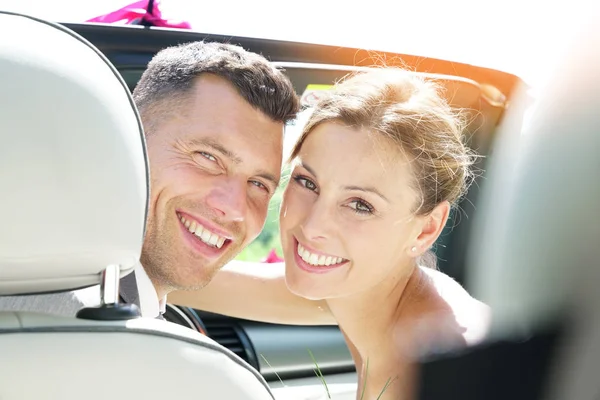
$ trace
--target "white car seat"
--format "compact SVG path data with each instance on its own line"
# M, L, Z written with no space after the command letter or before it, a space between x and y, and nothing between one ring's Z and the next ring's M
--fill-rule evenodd
M143 240L149 188L148 172L143 132L138 114L126 86L113 66L88 42L64 27L23 15L0 12L0 295L26 295L69 290L101 284L102 307L83 310L76 318L21 312L0 312L0 399L175 399L273 399L272 394L261 375L237 356L210 339L189 329L163 321L137 318L137 308L117 304L119 277L131 272L139 259Z
M597 287L600 280L600 215L597 210L600 202L600 39L599 10L582 9L582 15L589 17L590 24L581 24L579 33L561 55L551 77L539 91L529 120L523 130L509 111L492 159L479 206L468 274L469 286L477 297L493 308L493 324L487 342L474 348L430 356L423 360L419 399L430 400L453 398L469 399L556 400L597 400L600 392L598 377L600 361L600 292Z

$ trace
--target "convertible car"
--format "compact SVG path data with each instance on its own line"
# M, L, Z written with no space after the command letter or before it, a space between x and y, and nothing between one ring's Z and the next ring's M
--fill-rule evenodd
M479 234L474 223L479 212L479 188L487 177L488 159L494 150L506 123L519 133L533 99L528 96L528 85L516 75L487 67L419 55L269 39L203 33L190 30L162 28L138 25L118 25L70 22L61 24L81 36L103 53L120 74L130 90L134 89L147 64L154 54L164 47L196 40L236 43L251 51L261 53L290 77L305 109L310 108L321 91L349 73L382 64L383 59L387 65L401 65L410 71L438 81L444 86L446 95L453 106L467 111L470 116L466 134L470 146L481 156L476 166L481 172L460 205L451 217L451 221L435 247L439 269L451 276L470 290L474 282L468 278L470 247ZM322 374L327 384L351 387L356 384L356 375L351 357L338 328L331 326L296 326L263 323L213 314L169 303L165 316L167 320L200 332L230 350L257 370L272 388L296 386L322 388ZM301 118L288 125L286 140L292 141L302 127ZM509 121L504 117L510 113ZM316 363L320 372L316 374Z
M263 54L290 77L305 107L309 107L319 93L317 88L332 84L351 72L379 64L382 59L394 60L392 64L403 65L417 74L422 74L442 82L453 105L465 109L472 110L468 135L472 147L481 155L489 154L498 127L513 95L523 88L523 83L518 77L501 71L460 63L412 55L369 51L353 48L199 33L186 30L99 24L80 24L66 23L65 26L82 36L104 53L121 74L130 89L134 88L151 57L162 48L180 43L199 40L212 41L224 41L238 44L249 50ZM355 382L353 362L338 328L329 326L295 326L268 324L225 317L170 304L167 316L169 320L204 331L210 337L233 351L260 371L273 386L281 385L280 379L285 385L319 383L314 371L315 365L310 353L314 356L322 373L327 376L327 382ZM439 268L464 284L466 248L471 230L470 223L477 210L477 185L473 185L436 247ZM299 121L288 126L287 140L292 140L301 127ZM478 169L484 170L486 159L480 158Z

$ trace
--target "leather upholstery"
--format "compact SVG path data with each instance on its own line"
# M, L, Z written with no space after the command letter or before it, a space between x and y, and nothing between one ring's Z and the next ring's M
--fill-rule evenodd
M28 17L0 12L0 152L0 295L25 294L67 290L100 284L100 273L109 265L121 265L122 275L131 272L139 259L143 240L148 197L148 173L143 132L129 92L116 71L96 49L72 32L62 27ZM262 376L238 356L198 332L164 321L140 318L121 321L95 321L37 313L0 311L0 400L33 399L188 399L192 398L258 400L274 398Z

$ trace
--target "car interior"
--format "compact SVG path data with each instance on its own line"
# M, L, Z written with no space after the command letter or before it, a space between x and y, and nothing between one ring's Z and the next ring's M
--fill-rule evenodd
M441 83L452 105L466 112L469 125L467 132L469 143L478 155L489 155L499 125L515 94L524 83L517 77L504 72L448 61L408 55L374 53L358 49L242 37L227 37L180 30L154 29L139 27L67 23L63 24L86 39L101 51L122 75L130 90L134 88L146 66L154 54L164 47L197 40L230 42L264 55L289 76L300 97L309 85L330 85L351 73L379 63L381 59L395 60L388 65L402 65L413 73L424 75ZM314 372L314 363L307 349L311 350L322 373L328 377L328 382L351 383L357 381L352 360L337 326L300 326L269 324L217 315L169 304L168 319L204 331L213 339L229 348L260 371L273 387L281 386L280 379L288 386L320 383ZM478 185L474 184L454 214L436 246L439 268L464 285L466 247L471 230L470 222L476 211ZM477 170L484 170L487 159L482 157L478 159ZM299 126L290 126L289 131L299 132ZM286 135L286 140L293 140L294 135ZM478 182L483 179L482 175L477 178Z
M130 272L140 252L147 198L147 167L139 120L129 95L153 55L164 47L196 40L230 42L264 55L288 75L300 97L310 85L331 85L348 74L379 64L381 59L441 83L452 106L465 112L469 123L466 132L468 143L478 155L478 174L435 247L439 268L494 309L494 324L488 341L468 349L439 348L422 356L418 399L597 399L600 388L594 375L599 361L600 313L592 306L598 302L594 284L600 277L594 249L600 238L600 221L593 211L600 198L600 186L597 180L600 118L596 110L600 102L600 29L590 28L555 71L556 81L532 98L526 84L516 75L481 67L419 56L369 51L360 49L144 27L65 23L58 25L1 12L0 30L22 42L0 46L1 111L0 136L10 136L11 146L0 149L0 184L11 195L3 199L0 234L0 295L62 291L101 283L104 310L83 312L87 319L0 312L0 341L4 362L0 363L0 399L35 398L41 389L53 390L53 398L74 398L76 393L90 393L89 398L100 398L112 392L140 396L127 379L113 379L110 386L97 385L103 378L79 367L92 354L97 362L92 371L126 374L128 369L145 370L147 382L191 382L195 385L148 385L145 398L196 394L203 390L221 398L320 398L324 385L315 372L315 360L334 399L355 399L356 375L352 359L338 327L270 324L218 315L169 303L165 317L174 324L130 318L132 310L119 311L122 320L106 322L90 319L114 307L114 280ZM65 62L32 39L51 34L64 43ZM49 229L59 224L70 227L44 239L43 246L31 241L31 229L40 225ZM92 237L88 225L72 209L85 213L91 203L98 205ZM79 110L60 121L43 105L52 103L64 110ZM28 152L30 142L44 142L56 152ZM23 370L42 383L25 387L13 383L23 380ZM93 162L77 158L77 153L94 145ZM64 371L55 370L53 361L73 357ZM122 198L129 200L125 208L105 206ZM47 88L34 98L25 97L35 87ZM69 176L69 186L58 184L56 175ZM21 207L33 212L24 215L13 212ZM298 132L301 127L291 124L289 132ZM531 118L525 129L523 123L527 112ZM56 96L58 89L73 96ZM29 182L42 183L33 191ZM170 368L151 367L160 362ZM162 349L150 356L149 348ZM61 132L57 138L44 133ZM99 390L90 394L91 384Z

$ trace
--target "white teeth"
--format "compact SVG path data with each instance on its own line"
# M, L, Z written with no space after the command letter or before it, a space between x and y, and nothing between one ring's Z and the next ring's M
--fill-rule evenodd
M319 255L311 253L307 250L299 243L297 249L297 254L306 262L312 265L317 266L327 266L341 263L343 260L343 258L331 256Z
M310 257L310 253L308 251L304 250L302 256L301 254L302 259L306 262L308 262Z
M210 244L214 246L216 246L218 242L219 238L219 236L213 233L210 238L209 243Z
M186 220L183 216L179 216L181 221L189 232L196 235L200 240L207 244L220 249L224 244L227 239L209 231L208 229L202 226L195 221Z

